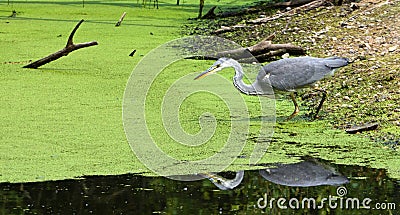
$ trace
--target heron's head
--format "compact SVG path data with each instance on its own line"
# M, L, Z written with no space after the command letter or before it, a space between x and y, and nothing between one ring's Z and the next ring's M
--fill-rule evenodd
M210 68L203 72L201 74L194 78L194 80L200 79L206 76L217 72L220 71L225 68L233 66L232 65L232 59L226 58L221 58L217 60Z

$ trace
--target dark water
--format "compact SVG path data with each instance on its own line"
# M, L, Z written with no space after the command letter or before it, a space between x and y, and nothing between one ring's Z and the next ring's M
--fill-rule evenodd
M0 214L259 214L263 213L268 214L400 214L400 187L399 183L387 177L384 170L355 166L333 165L337 172L349 179L349 183L335 186L328 185L305 187L297 187L280 185L267 180L257 171L245 171L243 179L239 185L233 189L225 190L220 190L208 179L190 182L177 181L161 177L146 177L132 174L113 176L103 176L89 177L85 179L16 184L4 183L0 184ZM303 177L299 170L289 168L281 178L287 183L289 175L300 175L294 180L299 180ZM338 196L337 192L339 188L347 192L342 197L342 204L338 199L328 204L329 197L333 198ZM363 199L371 209L357 209L356 197L359 201L358 207L362 207ZM227 178L235 178L235 173L227 173L218 174ZM305 201L302 207L302 201L312 198L316 200L316 206ZM277 199L286 199L284 203L278 206ZM314 177L310 176L305 180L312 181ZM376 209L378 202L380 208L385 207L387 209ZM320 202L326 197L325 205ZM320 177L318 184L325 179ZM282 205L289 208L283 209ZM296 201L300 202L298 207Z

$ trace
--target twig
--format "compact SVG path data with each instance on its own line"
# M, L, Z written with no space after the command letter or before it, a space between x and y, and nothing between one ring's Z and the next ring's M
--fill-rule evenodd
M82 19L74 28L69 36L66 46L62 49L48 56L38 60L23 67L24 68L30 68L37 69L37 68L50 62L58 59L64 56L66 56L73 51L83 48L93 46L99 44L95 41L89 42L84 43L76 44L73 43L73 38L75 34L75 33L84 20Z
M316 8L325 4L327 0L316 0L309 3L295 8L289 11L282 13L276 15L271 17L260 18L253 20L247 21L247 23L255 24L259 24L264 23L278 19L279 19L286 16L291 16L295 14L299 11L307 11Z
M126 12L124 12L121 16L119 20L115 25L116 27L120 26L123 20L126 15Z

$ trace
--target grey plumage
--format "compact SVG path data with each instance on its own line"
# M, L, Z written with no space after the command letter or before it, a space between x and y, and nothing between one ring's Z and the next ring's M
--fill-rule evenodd
M267 180L277 184L288 186L303 187L307 187L325 185L340 185L344 184L349 183L349 179L339 173L331 167L321 163L315 160L308 160L293 164L275 164L275 167L271 168L267 168L259 171L261 176Z
M332 76L334 74L335 70L348 64L348 59L339 57L320 58L310 57L298 57L296 58L289 58L269 63L262 67L264 71L260 71L260 72L257 78L259 82L261 80L266 76L267 76L272 86L275 90L284 91L288 91L292 92L302 88L312 86L318 81L328 76Z
M235 70L235 74L233 78L233 84L239 91L247 95L260 96L266 96L271 95L272 92L271 87L276 91L290 92L290 95L295 107L294 112L290 115L288 119L293 118L299 112L299 108L295 98L294 91L307 87L312 87L317 90L322 92L323 96L316 111L314 118L316 118L326 97L326 91L315 87L315 83L328 76L332 76L338 68L348 65L349 61L347 58L337 57L322 58L310 57L297 57L293 58L282 59L265 65L259 72L255 81L250 85L244 83L243 78L244 74L241 65L236 60L228 58L220 58L207 70L196 77L195 79L199 79L228 67L233 67Z

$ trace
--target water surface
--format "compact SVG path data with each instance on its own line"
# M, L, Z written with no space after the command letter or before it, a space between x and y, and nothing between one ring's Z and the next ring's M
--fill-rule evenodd
M257 214L261 213L276 214L400 214L400 186L398 182L387 177L384 170L356 166L330 165L341 175L349 179L349 183L341 185L326 185L301 187L280 185L267 180L262 176L258 170L245 171L243 179L239 185L233 189L221 190L208 179L187 182L173 180L162 177L146 177L139 175L131 174L112 176L91 176L83 179L16 184L4 183L0 184L0 214L153 214ZM322 198L339 197L337 192L339 188L347 192L342 196L343 204L341 209L338 199L336 208L326 204L319 209ZM368 203L371 209L351 208L351 201L346 209L345 204L349 197L352 202L356 197L361 202L368 197L372 200ZM310 207L302 207L301 202L306 198L314 198L317 203L316 208ZM280 208L276 203L279 198L287 200L282 206L287 205L287 209ZM218 174L225 178L234 178L236 173L229 172ZM299 200L299 208L291 209L288 203L293 198L292 204ZM380 203L387 209L376 209L376 203ZM276 200L271 202L272 197Z

